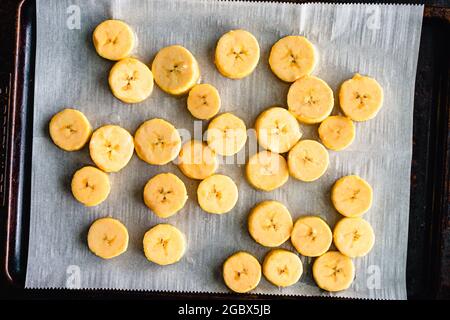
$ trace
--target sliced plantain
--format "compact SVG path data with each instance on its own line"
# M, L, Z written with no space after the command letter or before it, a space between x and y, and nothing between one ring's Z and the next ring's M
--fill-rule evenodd
M116 61L128 57L131 53L135 45L135 34L129 25L122 21L118 20L106 20L99 24L95 29L93 33L93 43L98 54L105 59Z
M258 143L264 148L270 151L278 153L283 153L288 151L298 142L302 135L299 124L295 118L287 109L279 107L272 107L261 113L256 120L255 127Z
M90 155L95 164L101 169L106 172L118 172L127 165L133 155L134 147L133 138L129 132L122 128L116 125L106 125L95 130L90 141L89 149L90 151Z
M249 232L253 239L260 244L267 247L276 247L281 245L289 239L293 225L291 214L285 206L279 202L275 201L263 201L253 208L248 219L248 226Z
M215 63L220 73L226 77L233 79L240 79L245 77L252 73L258 64L260 56L260 48L257 40L250 32L243 30L231 30L223 35L218 41L215 52Z
M150 261L163 266L173 264L179 261L185 253L186 247L186 242L184 234L177 228L169 224L158 224L146 232L144 236L143 243L144 253L147 259Z
M301 140L289 151L288 158L288 167L291 176L302 181L309 182L319 179L327 170L329 163L329 155L326 149L319 143L313 140Z
M353 78L345 81L342 83L339 93L339 99L341 108L348 117L355 121L364 121L369 120L375 117L381 108L383 103L383 89L375 79L357 74L355 74Z
M230 113L224 113L214 118L208 126L207 135L207 142L209 147L215 152L220 155L229 156L236 154L244 147L247 140L247 133L245 124L242 119Z
M90 166L86 166L76 171L72 178L71 187L72 193L76 200L87 206L95 206L105 201L109 194L111 189L108 175L104 172L94 167Z
M301 255L309 257L315 257L323 255L330 248L332 241L332 233L330 228L324 220L316 216L305 216L299 218L294 225L291 236L291 242L296 249Z
M207 178L200 183L197 190L198 201L201 208L208 213L219 214L223 214L232 210L236 204L238 199L238 188L232 179L228 176L216 174Z
M174 95L181 95L186 93L196 84L200 77L200 72L198 64L195 58L189 50L179 45L173 45L161 49L156 55L152 64L152 71L157 84L164 92Z
M204 143L202 141L194 140L190 140L184 144L179 154L178 162L178 166L182 173L188 177L192 179L202 180L212 175L217 171L219 164L216 154Z
M53 116L49 125L49 130L51 138L57 146L66 151L72 151L81 150L88 141L92 133L92 128L88 120L82 112L74 109L64 109Z
M158 216L162 218L167 218L175 214L183 208L188 198L186 187L182 180L172 173L161 173L151 178L147 183L144 188L143 196L145 204Z
M102 218L95 221L89 228L87 239L89 249L96 255L104 259L110 259L119 256L127 250L129 238L127 229L119 220L107 217L109 218Z
M288 181L289 175L288 167L285 158L278 154L267 151L263 151L251 156L246 166L246 176L250 184L256 188L265 191L272 191L282 186Z
M149 68L145 64L134 58L126 58L119 61L111 68L108 79L110 88L115 97L125 103L138 103L143 101L149 97L153 90L153 75Z
M265 277L273 284L280 287L286 287L291 286L298 282L303 272L303 266L301 261L299 257L294 253L287 250L281 249L274 249L267 254L264 259L263 264L262 270Z
M288 92L287 101L289 111L294 114L298 121L308 124L320 123L330 115L334 105L334 101L333 92L326 82L316 77L312 76L303 76L294 82L290 87Z
M241 251L236 253L229 257L227 259L223 265L223 276L226 286L233 291L239 293L246 293L256 288L260 281L261 277L261 266L257 259L252 255L246 252Z
M331 197L333 205L339 213L347 217L359 217L369 210L372 204L373 192L371 186L363 179L355 175L352 175L343 177L336 181L332 188Z
M175 159L180 151L181 147L181 138L176 128L170 123L162 119L155 118L144 122L137 130L134 137L135 150L139 158L148 163L154 165L164 165Z
M302 77L311 73L316 63L316 55L314 47L305 37L299 36L286 36L275 43L271 50L269 58L269 64L273 72L277 77L286 82L292 82Z
M313 277L317 285L322 289L331 292L341 291L349 288L353 281L355 276L355 268L352 260L348 257L336 251L329 251L316 259L313 264L312 273L313 271Z
M221 101L219 93L215 87L209 84L196 84L190 91L187 100L187 107L193 117L202 120L207 120L215 116L218 112L221 106Z
M334 243L337 249L343 254L352 258L365 256L370 252L374 244L375 240L374 232L370 224L365 220L361 218L342 218L336 225L333 232Z
M351 145L354 140L355 136L355 128L354 124L352 120L346 117L342 116L330 116L323 121L320 125L318 129L319 136L324 145L329 149L336 151L339 151L344 149Z

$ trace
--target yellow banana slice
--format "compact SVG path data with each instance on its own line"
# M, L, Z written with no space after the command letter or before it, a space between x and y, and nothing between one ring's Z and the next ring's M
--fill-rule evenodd
M118 20L106 20L99 24L95 29L93 33L93 43L98 54L105 59L116 61L128 57L131 53L135 44L135 34L129 25L122 21Z
M138 103L143 101L149 97L153 90L153 75L149 68L145 64L134 58L125 58L114 64L110 71L108 80L111 91L115 97L125 103Z
M329 149L336 151L339 151L344 149L351 145L354 140L355 136L355 128L354 124L352 120L346 117L342 116L330 116L323 121L320 125L318 129L319 136L324 145Z
M306 216L298 218L294 225L291 236L291 242L296 249L301 255L309 257L315 257L320 256L326 252L327 252L332 242L332 233L330 228L324 220L316 216Z
M175 45L162 48L155 57L152 64L152 71L155 78L155 81L162 90L173 95L181 95L186 93L196 84L200 77L200 72L198 64L195 58L189 50L179 45Z
M87 239L89 249L96 255L104 259L110 259L119 256L127 250L129 238L128 232L125 226L121 222L116 219L110 218L102 218L95 221L89 228Z
M206 144L201 141L196 140L192 140L185 143L182 148L179 154L178 162L178 166L182 173L188 177L192 179L202 180L214 174L217 170L219 165L218 160L216 155Z
M180 151L181 147L181 138L176 128L168 122L162 119L155 118L144 122L137 130L134 137L135 150L139 158L148 163L154 165L164 165L174 160Z
M281 155L267 151L262 151L252 156L249 160L246 167L246 175L249 182L255 188L265 191L271 191L280 187L288 181L289 175L288 167L285 159Z
M347 217L357 217L362 215L369 210L372 204L373 192L371 186L363 179L355 175L351 175L343 177L336 181L332 188L331 197L334 206L339 213Z
M238 190L236 185L230 177L223 175L216 174L207 178L200 183L197 190L197 194L199 205L204 211L215 214L223 214L232 210L236 204L238 199Z
M355 74L353 78L345 81L341 86L339 93L339 99L341 108L346 115L355 121L365 121L375 117L382 106L383 102L383 89L375 79L357 74Z
M238 117L230 113L225 113L218 116L211 121L208 127L207 134L207 142L209 147L218 154L226 156L230 156L236 154L244 147L247 140L247 135L245 123Z
M279 107L272 107L261 113L256 120L255 127L258 143L264 148L270 151L278 153L283 153L288 151L298 142L302 135L299 124L295 118L287 109Z
M370 252L374 244L375 239L374 232L370 224L365 220L361 218L342 218L336 225L333 232L334 243L337 249L343 254L352 258L365 256Z
M233 291L239 293L246 293L256 288L260 281L261 277L261 266L257 259L252 255L246 252L240 252L236 253L229 257L227 259L223 265L223 276L226 286Z
M349 288L355 277L355 268L352 260L348 257L336 251L330 251L315 259L312 270L314 279L317 285L322 289L331 292L341 291Z
M101 169L106 172L118 172L127 165L133 154L134 148L133 138L128 131L116 125L106 125L95 130L90 141L89 150L90 148L90 155L95 164Z
M153 227L145 233L143 241L144 252L146 257L148 260L160 265L169 265L178 262L184 255L186 248L186 242L184 234L177 228L169 224L160 224Z
M187 107L193 117L203 120L207 120L215 116L218 112L221 106L221 101L219 93L215 87L209 84L196 84L190 91L187 100Z
M303 266L301 261L299 257L294 253L287 250L281 249L274 249L267 254L264 259L263 264L262 270L265 277L273 284L280 287L287 287L293 285L298 282L303 272Z
M233 79L240 79L245 77L252 73L258 64L260 56L260 48L257 40L250 32L243 30L231 30L223 35L218 41L215 52L215 63L220 73L224 76Z
M322 80L313 76L303 76L294 82L290 87L288 92L287 101L289 111L294 114L298 121L308 124L320 123L330 115L334 105L333 90Z
M110 184L108 175L102 171L94 167L90 166L87 166L82 168L75 172L72 179L71 186L72 192L75 199L87 206L95 206L103 202L108 196L110 192Z
M182 180L172 173L162 173L155 176L148 181L144 188L143 196L145 204L158 216L162 218L167 218L175 214L183 208L188 198L186 187Z
M92 133L92 128L88 120L83 113L74 109L64 109L53 116L49 124L49 130L51 138L57 146L66 151L74 151L82 149L89 139Z
M275 201L263 201L253 208L248 219L248 226L249 232L253 239L260 244L267 247L275 247L279 246L288 240L291 234L293 224L291 215L287 208L279 202Z
M269 58L269 64L273 72L277 77L286 82L292 82L303 76L308 75L312 72L316 63L316 56L314 46L305 37L299 36L286 36L275 43L271 50Z
M318 142L311 140L301 140L289 151L288 158L288 166L291 176L302 181L309 182L314 181L321 177L327 170L329 163L329 155L326 149Z

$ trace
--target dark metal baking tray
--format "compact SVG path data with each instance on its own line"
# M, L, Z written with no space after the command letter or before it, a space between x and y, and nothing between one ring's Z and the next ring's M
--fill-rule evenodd
M450 9L436 6L425 6L415 92L413 147L407 273L407 289L409 298L450 298L450 215L449 196L450 138L449 134L450 70ZM2 107L0 114L1 131L0 176L0 208L2 216L6 217L6 236L4 256L0 257L2 265L1 272L8 282L11 290L29 296L44 295L48 297L150 297L159 299L172 298L236 298L267 299L268 297L249 295L239 296L233 295L177 294L104 290L63 291L59 290L24 290L27 256L30 207L31 167L35 48L36 36L36 6L34 0L22 0L17 3L16 16L16 43L13 73L0 73L0 102Z

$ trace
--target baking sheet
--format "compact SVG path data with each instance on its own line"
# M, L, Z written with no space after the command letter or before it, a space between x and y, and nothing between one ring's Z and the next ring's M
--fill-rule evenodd
M295 218L307 214L321 215L332 227L339 217L330 202L330 189L335 180L344 175L357 174L366 179L374 189L373 207L364 217L373 225L376 238L374 249L364 258L355 259L356 279L348 290L333 295L316 288L311 275L311 259L302 257L305 271L300 282L289 288L276 288L263 279L254 292L260 294L315 295L385 299L406 299L405 273L408 225L414 84L423 10L422 6L390 5L277 4L230 1L111 1L37 0L37 39L30 237L26 283L26 288L98 288L198 292L229 292L222 281L221 266L224 260L236 250L246 250L261 259L270 250L255 243L248 234L246 224L248 212L260 200L275 199L285 203ZM211 83L218 88L223 102L221 112L230 111L242 118L250 129L261 110L275 104L286 105L286 96L289 85L281 82L270 72L267 62L271 44L287 34L301 34L310 39L318 49L319 61L313 74L325 80L337 94L339 84L357 72L375 77L384 88L385 100L383 108L375 119L357 125L355 142L343 152L330 152L330 167L321 179L312 183L304 183L291 178L281 189L268 193L256 191L244 180L244 164L222 164L218 172L232 176L238 186L241 197L233 211L221 216L206 214L197 206L195 193L198 183L184 177L175 165L151 166L134 157L122 171L111 175L112 191L107 201L94 208L85 208L75 201L70 192L70 181L74 170L91 163L87 149L70 153L61 151L52 144L47 129L51 116L64 107L75 107L85 113L94 127L112 123L120 125L133 133L142 121L159 116L170 121L185 134L202 131L187 111L185 98L174 98L156 88L149 99L139 105L126 105L113 98L107 84L107 76L112 63L97 56L91 42L91 33L98 23L107 18L123 19L133 27L140 41L134 56L149 64L159 48L173 44L183 44L197 57L204 82ZM245 79L236 81L221 77L213 63L214 46L220 35L234 28L246 28L258 38L261 49L261 60L254 73ZM180 213L168 219L159 219L147 209L142 200L142 190L147 180L155 174L166 171L175 173L186 183L190 199ZM142 252L142 238L146 230L160 222L172 223L186 234L188 248L185 256L178 264L161 267L147 261ZM94 219L110 215L121 220L129 229L130 243L127 253L109 261L103 261L91 254L86 245L87 230ZM305 138L317 139L317 126L302 126ZM246 148L244 157L255 152ZM287 242L283 247L293 249Z

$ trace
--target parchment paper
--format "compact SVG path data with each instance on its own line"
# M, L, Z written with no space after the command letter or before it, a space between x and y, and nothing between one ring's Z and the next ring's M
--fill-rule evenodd
M273 198L286 204L294 218L307 214L321 215L332 227L339 217L330 202L330 189L335 180L344 175L357 174L366 179L374 189L373 207L365 216L375 230L376 242L370 255L355 260L356 278L351 287L335 296L383 299L406 299L405 276L409 206L410 168L412 148L413 97L423 6L371 5L287 4L192 0L152 1L67 0L55 1L37 0L37 42L30 239L26 288L101 288L201 292L229 292L222 281L221 266L226 258L237 250L245 250L257 256L260 262L269 250L255 243L248 234L246 223L249 210L260 201ZM133 27L139 40L135 55L148 64L160 48L173 44L182 44L196 56L200 66L203 81L218 87L223 103L221 111L231 111L243 118L250 129L261 110L275 104L286 105L286 96L289 85L281 82L270 71L267 62L271 45L281 37L292 34L304 35L314 43L320 55L314 74L325 80L337 94L340 83L358 72L376 78L384 88L385 100L383 108L374 120L356 124L356 140L346 151L330 152L330 167L324 176L314 183L303 183L292 178L281 189L268 193L253 190L244 178L244 165L222 164L219 172L232 176L241 192L233 212L220 216L203 213L196 202L196 182L184 177L174 164L161 167L148 165L134 156L128 166L118 173L111 174L112 190L108 200L95 208L86 208L75 201L70 192L71 176L76 169L91 163L87 148L77 152L63 152L52 143L47 130L50 117L64 107L74 107L84 112L95 128L105 124L119 124L133 133L144 120L159 116L193 133L194 120L186 109L186 99L169 96L156 88L149 99L139 105L126 105L115 99L109 91L106 78L113 63L97 56L91 41L91 34L96 25L107 18L123 19ZM259 40L261 51L260 63L252 75L242 80L231 80L221 76L212 62L216 40L229 29L246 28ZM142 191L147 180L155 174L168 171L174 172L186 183L190 199L180 213L168 219L159 219L143 204ZM176 265L161 267L147 261L142 252L142 238L147 229L160 222L172 223L186 234L188 244L186 256ZM118 218L127 226L130 236L128 252L114 259L105 262L90 253L86 244L87 229L94 220L106 216ZM305 271L299 284L281 290L263 279L254 293L290 295L333 295L317 289L311 275L311 259L302 257ZM317 126L303 126L304 137L317 139ZM293 250L289 242L282 247ZM334 113L339 113L337 101ZM76 20L79 11L79 30Z

